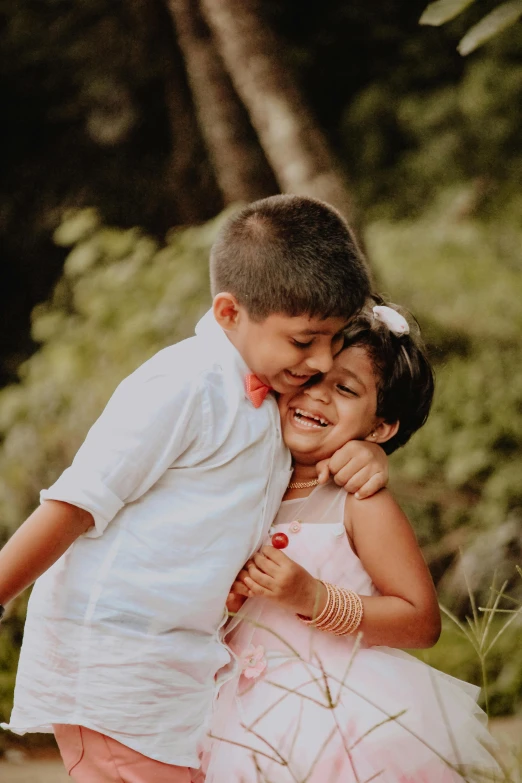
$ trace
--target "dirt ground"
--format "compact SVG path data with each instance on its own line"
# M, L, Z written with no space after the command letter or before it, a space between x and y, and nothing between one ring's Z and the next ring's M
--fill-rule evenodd
M39 760L37 761L25 761L21 763L11 762L4 762L0 763L0 779L1 783L71 783L71 779L66 772L60 760Z
M53 754L46 754L44 758L29 759L21 750L13 750L8 752L8 759L0 761L0 783L66 783L71 780L65 771L59 759ZM506 750L505 756L506 762L511 766L513 756L511 750L516 748L518 758L522 760L522 717L517 718L494 719L491 723L492 732ZM521 770L513 771L513 783L522 783Z

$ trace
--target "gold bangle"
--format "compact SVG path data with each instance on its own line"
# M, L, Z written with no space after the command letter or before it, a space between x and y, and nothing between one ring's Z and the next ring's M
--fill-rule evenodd
M351 606L349 615L345 623L336 630L337 635L345 635L352 634L358 630L363 618L363 605L361 597L353 591L346 591L351 593L350 598Z
M321 581L327 592L326 605L317 618L308 619L301 615L296 616L305 624L314 627L318 630L332 633L339 636L353 634L359 627L363 618L363 606L361 597L354 591L344 588L340 588L327 582Z
M307 618L303 615L297 613L297 616L304 624L309 625L316 625L323 622L327 615L331 612L333 599L333 594L328 583L322 581L320 582L326 589L327 593L327 597L325 606L317 617Z
M334 586L329 583L324 583L328 594L329 595L328 610L321 619L315 621L314 625L319 629L323 629L324 627L328 627L337 613L338 609L338 595Z
M332 589L336 597L335 606L335 610L330 617L328 622L325 622L321 627L321 629L329 632L333 632L343 624L347 613L347 604L346 597L343 590L337 587L332 585Z

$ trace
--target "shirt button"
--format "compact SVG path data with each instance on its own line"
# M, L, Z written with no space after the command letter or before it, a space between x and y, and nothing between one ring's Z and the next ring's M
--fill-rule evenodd
M292 521L289 527L290 532L291 532L295 534L300 532L301 530L301 522L298 520Z

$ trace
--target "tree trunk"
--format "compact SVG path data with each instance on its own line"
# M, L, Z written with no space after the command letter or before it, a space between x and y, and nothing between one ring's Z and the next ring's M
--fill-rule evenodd
M212 164L208 159L189 92L183 82L181 61L178 69L173 62L169 64L166 78L165 95L170 127L172 150L165 181L166 193L171 195L176 207L179 223L189 225L207 220L212 217L223 208L224 203L220 196L220 191L215 179Z
M277 184L249 121L247 112L239 100L214 43L211 32L201 15L198 0L168 0L167 5L175 24L179 45L185 60L185 64L200 127L224 202L251 201L278 191Z
M208 158L198 124L190 90L185 77L183 57L176 42L170 15L163 0L129 0L128 8L136 30L135 47L141 47L146 54L153 47L160 47L164 64L163 78L171 144L170 158L166 166L163 184L164 217L167 225L199 223L212 217L224 206L213 175L212 166ZM142 53L141 60L147 62L147 58Z
M281 45L258 13L256 0L201 0L201 6L208 24L213 33L225 64L238 94L247 108L268 160L283 191L307 195L327 201L339 209L350 222L354 222L354 209L347 186L322 132L305 103L289 70L281 55Z

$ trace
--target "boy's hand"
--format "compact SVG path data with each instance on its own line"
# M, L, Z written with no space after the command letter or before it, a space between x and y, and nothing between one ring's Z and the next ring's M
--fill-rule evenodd
M377 444L366 441L353 440L347 443L333 454L331 458L317 463L317 470L320 484L325 484L332 474L337 485L343 486L345 490L360 500L371 496L387 485L388 479L388 458L382 448Z
M310 617L314 614L318 614L317 607L321 602L324 586L307 571L288 557L281 551L271 546L264 546L261 551L255 554L238 576L238 581L247 587L249 597L258 596L274 599L297 613Z

